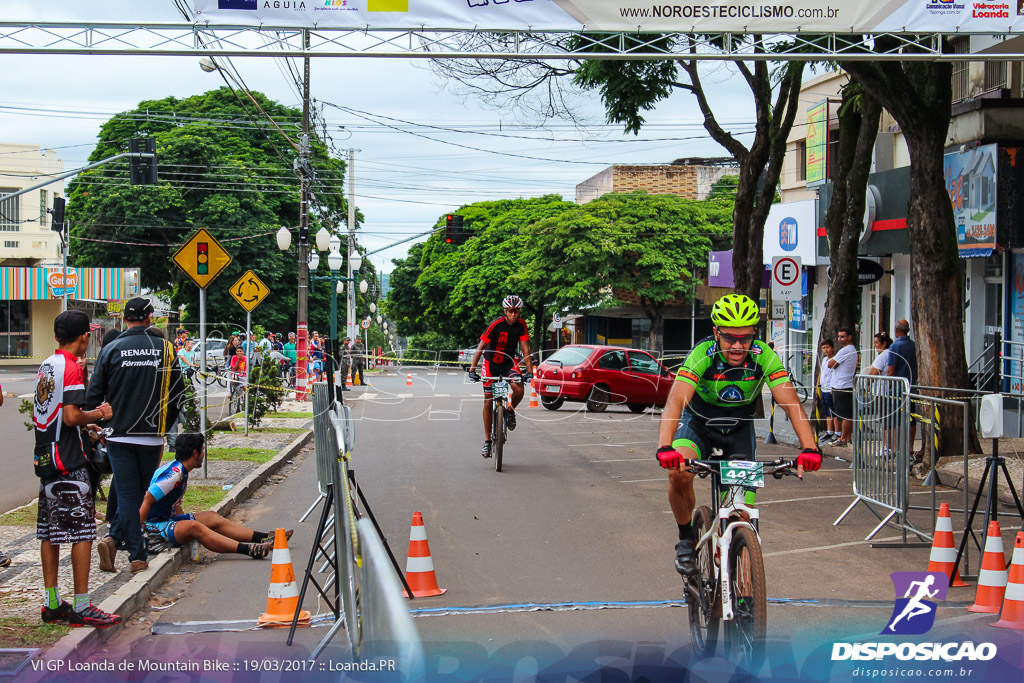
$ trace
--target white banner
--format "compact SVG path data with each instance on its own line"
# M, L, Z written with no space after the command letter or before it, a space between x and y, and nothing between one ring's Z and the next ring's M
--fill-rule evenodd
M981 2L949 0L795 0L776 2L769 0L709 0L672 3L638 0L193 0L198 23L273 27L414 29L515 30L673 31L759 33L832 32L846 33L947 31L952 32L1024 33L1024 0Z

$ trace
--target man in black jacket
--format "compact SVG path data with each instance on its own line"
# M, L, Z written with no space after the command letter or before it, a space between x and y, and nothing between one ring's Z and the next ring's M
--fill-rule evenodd
M114 572L114 557L118 545L123 543L129 552L130 570L134 573L148 568L148 558L138 514L142 499L161 458L164 436L168 427L177 419L184 393L183 379L174 354L173 345L162 337L147 333L154 308L148 299L137 297L127 302L123 313L127 328L113 343L104 346L96 363L87 391L87 405L96 405L105 400L112 405L114 417L106 426L113 430L107 441L117 499L117 510L110 520L110 535L97 544L101 570Z

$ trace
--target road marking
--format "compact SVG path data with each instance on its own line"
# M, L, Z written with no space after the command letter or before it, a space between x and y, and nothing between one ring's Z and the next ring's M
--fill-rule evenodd
M662 482L666 481L666 477L660 477L652 479L630 480L623 480L618 483L631 483L654 482Z
M885 538L855 541L829 545L778 551L763 554L764 557L771 557L820 551L861 545L873 543L901 540L902 536L895 536Z
M644 441L625 442L613 443L597 443L575 444L568 444L567 447L606 446L623 447L626 445L653 443L657 440L646 440Z
M412 393L399 393L398 395L397 393L397 398L402 399L407 398L411 398L415 395Z
M449 397L452 395L445 393L437 393L433 395L436 397Z

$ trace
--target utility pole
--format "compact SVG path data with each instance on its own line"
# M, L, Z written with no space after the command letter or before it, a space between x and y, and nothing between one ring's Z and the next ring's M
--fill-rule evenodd
M299 154L300 188L300 215L298 257L297 330L297 353L296 400L304 400L306 396L308 339L308 288L309 282L308 253L310 182L310 141L309 134L310 112L310 58L306 55L303 59L303 110L302 133ZM309 30L303 30L303 46L306 53L309 48Z
M347 220L348 226L347 293L346 336L354 339L358 337L359 332L356 326L356 312L355 287L351 262L351 257L356 249L355 238L356 221L355 220L354 157L355 151L353 147L348 149L348 165L346 171L349 183L349 190Z

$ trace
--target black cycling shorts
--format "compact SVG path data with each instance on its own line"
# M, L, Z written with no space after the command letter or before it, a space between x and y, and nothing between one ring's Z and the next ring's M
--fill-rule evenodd
M483 365L483 376L501 376L506 378L520 375L519 371L510 357L506 364L498 364L488 360L484 360ZM492 399L491 385L492 381L484 380L483 383L485 400Z
M713 421L710 427L707 420L699 417L688 410L684 410L679 420L678 427L673 439L672 446L677 450L690 447L696 454L697 459L710 459L712 448L721 448L726 460L753 460L756 452L756 437L752 420L728 420L728 425L723 421L721 428L716 428ZM722 428L727 429L728 433L723 433Z

